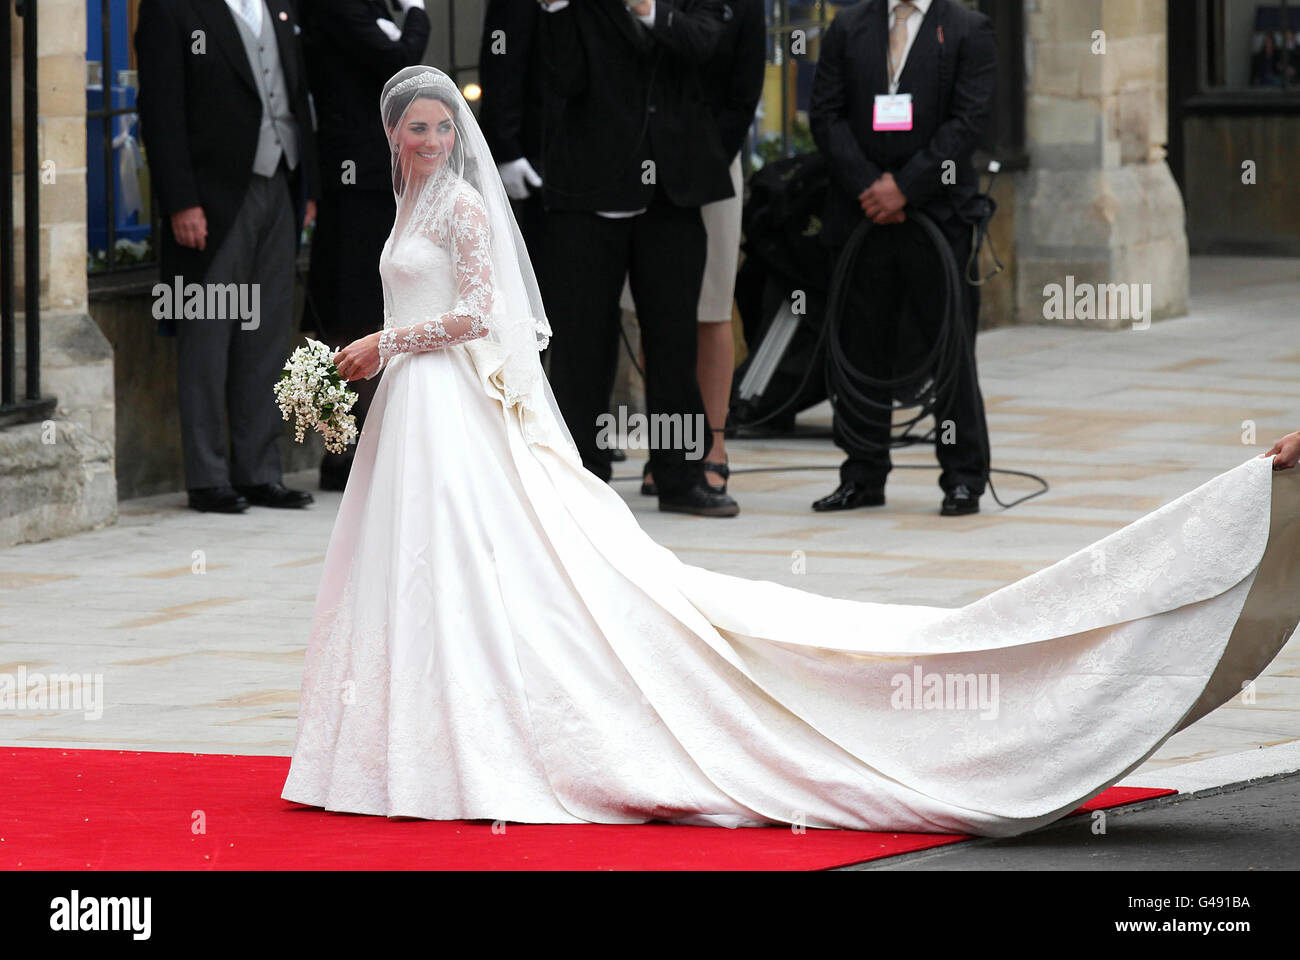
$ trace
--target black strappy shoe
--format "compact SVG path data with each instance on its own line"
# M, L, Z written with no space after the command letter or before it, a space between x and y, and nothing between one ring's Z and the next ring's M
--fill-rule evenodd
M727 487L727 481L730 475L729 462L706 461L701 464L702 468L705 472L713 472L723 477L723 483L721 487L715 487L706 480L706 484L712 489L720 493L726 493ZM711 428L713 432L725 435L725 428Z
M719 462L705 461L700 464L704 472L713 472L723 477L724 481L722 487L716 487L706 482L710 489L720 493L725 493L730 473L728 462ZM648 460L643 468L640 492L642 496L657 496L657 488L653 481L647 481L646 478L650 472L650 464Z
M730 473L728 462L718 462L706 461L701 464L703 471L715 473L723 477L723 483L721 487L716 487L711 484L707 485L713 490L720 493L727 493L727 483Z

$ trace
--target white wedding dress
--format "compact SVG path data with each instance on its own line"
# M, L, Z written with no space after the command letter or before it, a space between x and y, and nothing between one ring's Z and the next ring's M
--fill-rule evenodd
M409 236L385 249L381 263L391 329L414 322L424 335L387 338L392 350L366 423L330 541L304 673L296 744L283 798L328 809L374 815L560 823L669 821L730 826L799 823L809 827L1012 835L1061 817L1138 766L1171 735L1233 696L1274 658L1300 619L1300 471L1272 472L1269 460L1253 459L1073 556L960 609L854 602L716 573L683 563L645 534L617 493L586 471L540 407L506 402L493 343L417 322L475 296L475 275L437 243ZM996 682L996 708L971 709L935 693L934 677ZM475 236L444 224L473 247ZM902 692L919 679L911 704Z

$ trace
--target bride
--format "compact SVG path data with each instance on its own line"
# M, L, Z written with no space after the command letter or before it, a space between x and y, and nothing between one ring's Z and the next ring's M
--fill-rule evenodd
M338 352L336 363L348 380L382 375L329 542L303 678L295 748L283 798L326 809L384 816L561 823L803 824L807 827L1013 835L1060 818L1137 767L1172 735L1230 699L1267 666L1300 621L1300 476L1255 458L1071 557L960 609L853 602L687 566L644 534L618 494L583 468L537 359L550 334L530 263L484 138L452 80L421 65L395 74L381 94L381 117L390 138L398 213L380 262L386 305L385 329Z

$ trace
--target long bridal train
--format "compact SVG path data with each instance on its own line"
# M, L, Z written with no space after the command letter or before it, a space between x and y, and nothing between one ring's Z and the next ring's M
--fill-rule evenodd
M391 360L373 402L327 553L304 676L296 746L284 798L332 810L437 819L628 823L654 819L729 826L798 823L811 827L1013 835L1057 819L1133 770L1173 734L1234 696L1274 658L1300 619L1300 471L1273 472L1270 460L1252 459L1057 564L957 610L842 600L686 565L644 533L618 494L585 470L540 403L504 399L492 344L476 341ZM933 702L934 677L945 689L996 691L996 702ZM908 702L902 688L919 676L927 690Z
M648 538L619 496L582 467L537 361L550 329L527 253L484 138L453 80L431 67L399 70L381 94L380 111L392 148L396 218L380 260L386 328L376 347L384 367L328 547L306 661L295 750L283 797L327 809L379 815L559 823L668 821L732 826L795 823L811 827L1014 834L1056 819L1132 770L1178 730L1231 697L1269 663L1300 619L1300 471L1274 475L1267 460L1249 461L1072 557L960 609L853 602L691 567ZM349 376L371 374L374 348L366 338L339 351Z

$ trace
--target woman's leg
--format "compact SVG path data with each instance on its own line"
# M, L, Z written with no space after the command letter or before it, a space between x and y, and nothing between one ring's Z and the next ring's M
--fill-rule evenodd
M735 364L735 355L732 322L704 322L698 324L698 341L697 376L705 406L707 421L715 428L713 436L714 444L708 459L712 462L727 463L724 428L726 423ZM720 488L725 485L725 478L713 471L706 471L705 478L709 485Z

